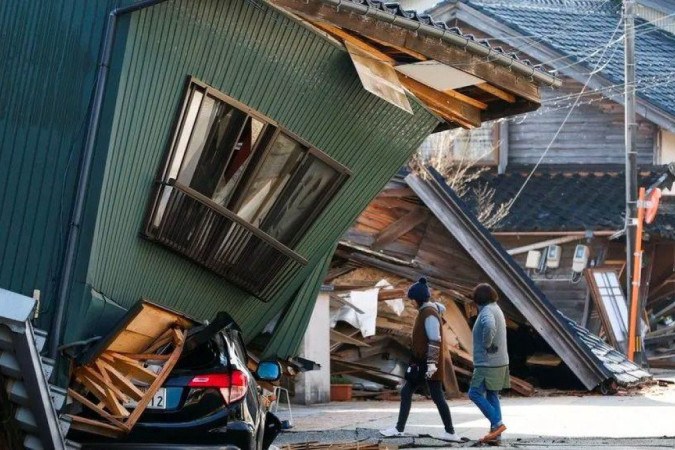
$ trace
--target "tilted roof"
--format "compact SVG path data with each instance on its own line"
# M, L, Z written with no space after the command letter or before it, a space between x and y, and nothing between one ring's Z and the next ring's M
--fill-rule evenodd
M642 382L651 375L628 360L619 352L611 348L600 339L565 316L550 302L546 296L487 229L482 226L471 210L446 183L443 177L433 169L428 169L429 176L426 180L412 174L406 177L406 182L444 226L481 266L496 286L541 335L585 386L589 389L614 380L621 385L629 385Z

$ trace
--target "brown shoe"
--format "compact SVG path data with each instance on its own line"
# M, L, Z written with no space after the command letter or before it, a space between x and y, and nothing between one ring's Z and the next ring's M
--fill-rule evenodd
M495 429L490 432L482 438L481 437L480 442L490 442L494 441L500 437L503 432L507 429L505 425L502 424Z

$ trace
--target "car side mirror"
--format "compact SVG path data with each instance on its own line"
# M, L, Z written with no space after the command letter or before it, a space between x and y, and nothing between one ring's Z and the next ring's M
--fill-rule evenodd
M264 361L260 362L256 371L256 376L259 380L268 381L277 381L281 376L281 367L279 363L275 361Z

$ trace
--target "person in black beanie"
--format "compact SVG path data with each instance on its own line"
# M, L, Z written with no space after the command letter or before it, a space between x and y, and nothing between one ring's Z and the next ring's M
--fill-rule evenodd
M404 431L410 411L413 393L426 382L432 398L437 407L445 428L444 432L436 437L447 441L462 442L461 438L455 434L449 409L444 397L442 386L443 378L444 360L447 356L444 345L441 328L442 320L442 315L445 309L443 305L432 301L426 278L422 277L410 287L407 294L408 298L417 302L418 314L413 327L412 340L412 359L405 376L406 380L401 392L401 401L397 425L391 428L379 431L383 435L389 437L409 436Z

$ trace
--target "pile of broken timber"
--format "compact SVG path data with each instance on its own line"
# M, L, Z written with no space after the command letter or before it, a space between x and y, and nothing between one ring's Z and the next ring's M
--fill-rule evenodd
M675 369L675 274L673 274L660 284L650 291L650 298L647 303L648 316L651 329L649 333L645 336L644 343L648 356L649 367L660 368Z
M359 330L346 323L339 322L330 334L331 344L331 376L346 375L379 385L383 389L376 391L358 391L358 384L354 385L353 396L387 399L396 392L396 386L402 383L404 371L410 359L410 340L417 311L412 301L404 301L404 311L398 316L386 301L405 297L405 290L400 286L407 286L409 281L386 277L395 288L379 290L376 335L364 338ZM438 292L434 292L434 298L446 307L443 317L443 337L448 353L446 360L444 384L447 398L460 396L460 382L468 387L473 368L473 350L472 333L466 317L472 312L471 307L461 307L453 300ZM332 281L334 291L330 294L331 308L347 307L356 308L349 300L349 292L361 289L372 289L376 282L365 280L353 280L361 273L365 274L371 269L357 269L344 277L339 277ZM524 396L534 395L535 390L532 384L511 375L512 390Z
M123 436L131 430L166 379L180 357L185 342L187 330L196 324L190 319L154 304L141 300L127 314L122 322L93 348L73 367L71 388L67 391L71 398L95 414L96 418L89 414L71 414L72 428L87 432L114 438Z

